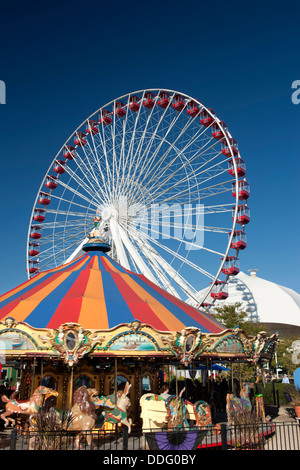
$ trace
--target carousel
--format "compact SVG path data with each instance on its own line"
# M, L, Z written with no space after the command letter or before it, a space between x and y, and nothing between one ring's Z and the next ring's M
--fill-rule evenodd
M19 370L19 399L26 400L41 386L56 391L58 409L71 409L75 391L83 386L97 391L97 396L110 396L115 394L128 383L130 387L129 396L131 404L128 414L130 420L138 427L141 418L140 399L146 392L155 394L159 393L166 367L174 366L191 370L204 363L209 370L213 363L245 361L260 363L271 359L276 343L277 337L268 338L263 334L251 339L239 328L225 330L211 315L197 310L167 293L143 276L125 269L108 256L109 245L101 238L94 237L83 247L84 254L68 264L39 274L2 296L0 307L0 334L1 354L6 362Z

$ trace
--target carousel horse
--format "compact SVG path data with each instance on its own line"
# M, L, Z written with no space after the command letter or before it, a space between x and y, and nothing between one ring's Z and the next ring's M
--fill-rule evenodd
M110 423L117 424L121 423L128 427L128 431L130 434L131 430L132 420L127 418L127 411L130 405L130 400L128 396L131 386L127 381L124 391L118 392L117 397L117 405L112 401L111 397L100 397L95 403L96 406L102 406L110 409L108 410L104 410L102 413L104 417L104 421L101 428L102 430L105 426L105 423Z
M188 401L175 396L168 397L166 401L162 396L149 393L142 396L140 400L141 412L141 417L143 421L143 430L159 430L165 428L166 424L169 429L182 427L192 429L194 426L199 427L203 426L211 428L214 432L215 428L213 427L210 406L205 401L199 401L194 404ZM189 425L193 420L196 425Z
M9 398L5 395L1 396L2 401L6 403L5 407L6 411L0 415L0 416L5 422L5 427L9 424L9 420L15 426L15 419L10 418L9 416L15 413L22 414L30 416L37 413L41 407L44 401L51 396L58 397L58 392L52 389L48 388L44 386L39 386L34 392L32 396L29 400L21 401L14 398Z
M91 431L94 427L97 417L95 411L95 402L97 402L98 396L97 390L92 388L87 388L85 385L80 387L74 392L73 397L73 404L70 415L71 423L68 430L75 431L79 431L79 433L76 437L75 442L75 448L78 449L80 448L80 441L82 437L86 438L88 445L92 445L92 437L91 433L86 432Z
M235 394L228 393L226 397L226 408L228 425L234 425L234 417L245 412L250 413L252 408L251 403L249 396L249 387L245 384L243 388L240 393L240 398L234 395Z
M167 398L165 405L167 412L166 420L168 424L168 429L179 430L185 428L189 428L189 424L186 418L186 405L188 402L182 398L175 395Z

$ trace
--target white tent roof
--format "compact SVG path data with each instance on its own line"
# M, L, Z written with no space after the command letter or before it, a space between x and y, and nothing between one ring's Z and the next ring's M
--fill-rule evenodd
M300 294L291 289L279 285L261 278L256 275L256 270L250 270L250 276L242 272L231 278L228 284L228 298L214 303L214 306L221 306L225 304L230 304L238 302L242 302L242 308L248 310L251 320L263 323L278 323L282 324L300 326ZM208 297L205 302L209 302Z

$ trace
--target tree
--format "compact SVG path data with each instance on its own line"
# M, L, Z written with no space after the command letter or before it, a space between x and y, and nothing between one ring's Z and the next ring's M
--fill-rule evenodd
M256 336L262 330L266 331L266 328L258 323L255 323L250 320L247 311L242 309L242 304L239 302L236 303L226 304L220 307L214 307L214 313L211 313L213 317L227 328L231 328L238 327L244 331L249 336ZM253 380L256 374L256 366L248 363L239 363L233 365L233 376L237 378L240 383Z
M262 330L261 324L250 321L247 311L242 309L242 304L239 302L229 304L225 304L221 307L214 307L214 313L211 314L215 319L221 323L227 328L231 328L238 327L245 331L246 334L250 336L256 336L258 332ZM263 329L265 330L265 326Z

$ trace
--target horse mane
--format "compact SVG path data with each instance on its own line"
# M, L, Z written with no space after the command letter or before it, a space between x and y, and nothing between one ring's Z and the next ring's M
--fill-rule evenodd
M75 391L73 395L73 405L77 404L81 412L85 414L91 414L95 411L95 407L90 398L89 394L85 385L84 385L75 390Z

